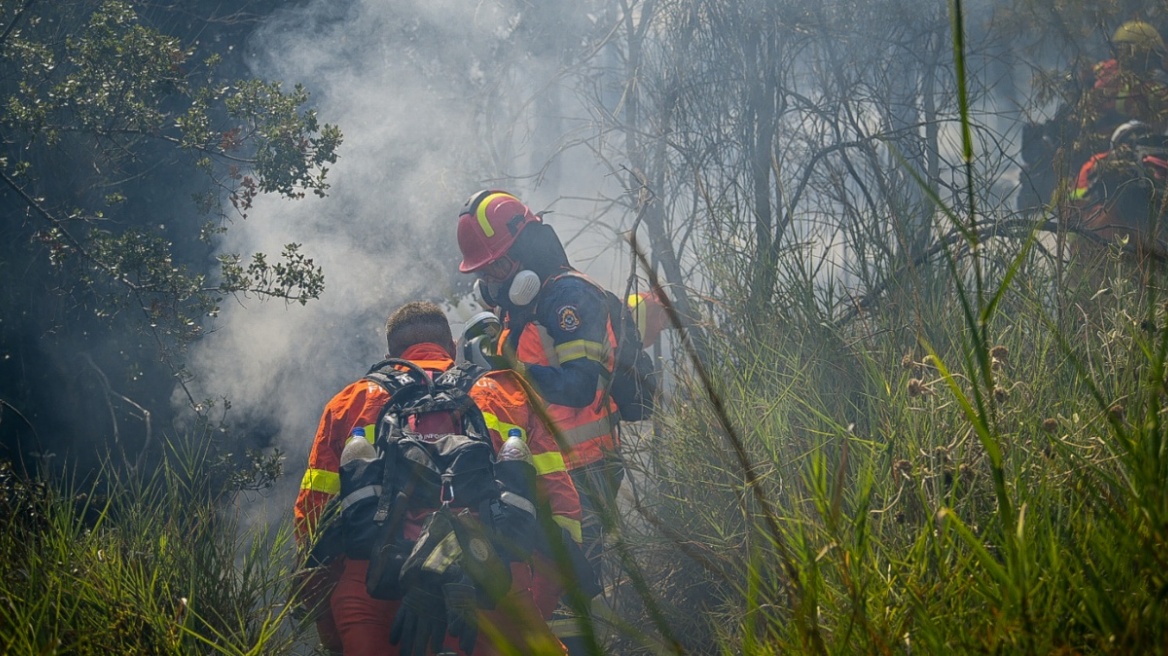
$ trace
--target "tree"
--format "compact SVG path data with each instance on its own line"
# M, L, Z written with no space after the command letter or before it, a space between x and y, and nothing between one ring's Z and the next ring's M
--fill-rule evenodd
M327 167L335 162L342 135L337 127L320 123L303 87L255 79L225 80L219 70L225 59L204 44L162 30L159 23L179 28L166 6L107 0L0 2L0 95L3 99L0 186L4 199L3 277L11 281L0 298L6 320L0 326L1 431L5 446L20 452L60 450L64 440L110 436L122 449L139 454L167 415L174 381L184 390L183 349L203 333L206 321L230 294L249 294L305 304L323 291L323 271L293 242L275 260L263 254L211 256L214 238L246 214L260 193L293 199L328 193ZM210 405L187 394L187 404L205 415ZM228 53L235 45L225 41L217 45Z

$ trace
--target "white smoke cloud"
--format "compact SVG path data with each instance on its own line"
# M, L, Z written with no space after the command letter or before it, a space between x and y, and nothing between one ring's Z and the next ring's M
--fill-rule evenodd
M295 242L326 271L326 289L321 299L303 305L244 298L226 301L214 330L193 350L189 364L199 395L231 399L229 418L262 432L287 455L285 480L273 496L291 504L324 403L384 354L383 321L389 312L404 301L451 296L450 275L458 258L454 234L457 212L466 196L478 188L503 184L541 210L551 193L530 188L531 182L506 182L507 175L531 166L533 149L554 150L517 132L512 159L494 164L512 171L494 171L476 140L477 101L503 84L524 82L528 87L515 93L535 93L550 75L549 65L509 46L519 15L496 4L437 1L339 3L317 0L272 18L258 33L252 45L254 75L307 86L321 121L339 125L345 134L339 160L329 175L333 186L327 198L292 201L261 197L244 221L236 221L224 238L221 251L245 254L261 251L274 258L286 243ZM568 246L575 262L616 290L612 259L614 231L592 227ZM557 193L579 197L595 196L604 180L586 170L573 171L571 187ZM569 213L561 201L550 221L564 238L581 232L571 216L588 213L588 203ZM490 58L515 51L517 59L505 66Z

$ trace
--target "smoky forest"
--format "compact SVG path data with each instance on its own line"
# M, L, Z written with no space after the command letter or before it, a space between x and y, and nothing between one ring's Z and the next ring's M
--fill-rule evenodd
M654 300L635 317L656 381L652 413L618 423L623 475L610 505L592 510L604 550L589 556L598 591L584 595L563 540L548 539L549 579L566 582L560 606L580 635L534 647L502 639L480 609L458 617L447 586L440 626L454 634L469 621L495 654L1168 654L1168 222L1168 2L1164 0L575 0L0 0L0 654L336 654L311 603L323 568L293 511L308 490L343 489L309 465L326 403L386 356L387 316L411 300L437 304L457 339L491 306L460 251L463 216L473 228L476 192L497 189L523 200L532 223L553 228L571 265L621 300ZM568 448L521 364L504 358L558 445Z

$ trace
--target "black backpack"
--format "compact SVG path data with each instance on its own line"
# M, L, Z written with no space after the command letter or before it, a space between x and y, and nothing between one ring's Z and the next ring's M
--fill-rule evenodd
M338 495L345 556L354 559L368 559L367 590L376 599L399 599L411 582L402 579L403 567L419 545L430 547L425 534L433 525L456 523L460 541L482 533L481 526L470 514L489 519L492 502L498 503L502 490L496 478L495 454L482 413L468 393L484 370L469 364L454 367L431 379L423 369L406 360L388 359L372 367L365 377L381 386L391 395L376 424L375 458L351 460L340 467L341 491ZM449 413L458 432L439 434L421 434L411 427L410 419L433 413ZM511 582L504 565L481 562L489 586L505 591ZM404 539L404 519L411 510L415 515L428 513L421 537L417 543ZM484 553L477 543L472 556L497 561L497 553ZM432 521L439 512L443 515L441 523Z
M618 408L622 421L638 421L648 419L654 410L658 386L658 375L651 356L642 346L641 336L630 307L613 293L604 289L617 346L613 378L610 385L610 393Z

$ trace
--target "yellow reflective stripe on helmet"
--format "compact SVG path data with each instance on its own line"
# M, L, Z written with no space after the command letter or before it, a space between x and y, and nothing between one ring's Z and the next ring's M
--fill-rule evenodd
M340 493L340 478L338 472L310 468L306 471L300 487L301 490L308 490L333 495Z
M577 544L582 543L582 531L581 522L562 515L553 515L553 521L568 533Z
M595 361L603 365L606 364L609 351L608 345L593 341L581 340L575 340L555 346L555 352L561 364L583 358Z
M495 232L488 219L486 213L489 203L495 198L501 196L510 196L509 194L501 193L495 193L489 195L479 202L476 208L476 219L485 236L489 238L494 236Z
M502 439L506 440L511 429L515 428L520 430L520 437L526 443L528 439L527 431L523 427L505 422L501 420L494 414L487 412L483 412L485 422L488 429L497 431Z
M544 475L563 471L567 471L565 462L562 453L557 451L538 454L533 455L533 464L536 471L537 475Z

